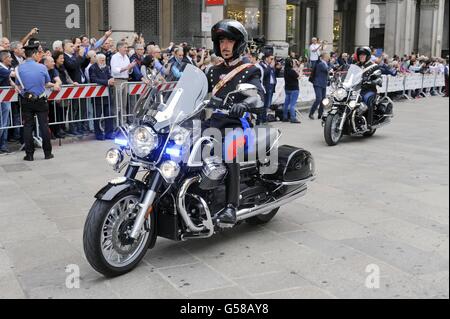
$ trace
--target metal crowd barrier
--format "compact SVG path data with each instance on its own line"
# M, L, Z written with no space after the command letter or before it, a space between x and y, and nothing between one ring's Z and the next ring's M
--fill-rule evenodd
M53 91L47 93L49 104L49 114L50 118L49 122L49 126L60 125L68 125L80 123L88 123L93 121L117 118L117 113L110 98L109 88L105 86L101 86L93 84L87 84L75 86L63 86L59 92Z
M120 107L121 113L120 120L122 124L126 123L130 124L131 119L134 115L134 107L141 96L143 94L146 92L146 88L148 88L148 85L142 82L126 82L121 85L120 90L122 93L124 90L128 93L126 99L121 99L122 103ZM173 90L177 84L177 82L166 82L157 84L156 87L159 92L164 92Z
M91 84L74 86L70 85L63 86L59 92L51 91L47 92L49 103L49 126L69 126L69 131L80 125L91 130L95 121L101 121L112 118L115 122L113 126L122 125L129 121L133 114L133 109L139 98L145 91L147 85L141 82L125 82L120 87L120 92L112 95L113 88ZM444 74L425 74L413 73L404 75L392 76L383 76L383 86L378 89L378 93L389 99L389 93L398 92L406 99L412 99L412 92L425 97L432 95L443 95L442 91L445 86ZM17 94L12 87L0 87L0 101L2 109L12 103L12 109L8 115L8 119L4 119L4 112L0 112L0 130L6 130L23 128L21 104ZM314 89L307 76L303 76L299 81L300 87L300 94L298 103L315 101ZM273 99L272 105L284 105L285 100L284 79L279 77ZM36 120L35 139L37 143L41 144L39 125ZM176 83L159 84L162 90L171 90ZM126 89L126 95L121 93Z
M378 89L379 94L383 95L385 99L390 99L388 94L396 92L400 93L400 97L407 99L412 99L412 92L417 90L417 94L426 97L431 96L433 92L437 95L443 95L443 89L445 86L445 78L443 73L429 74L411 73L411 74L392 76L383 75L383 86ZM298 103L311 102L315 100L315 94L313 84L309 81L308 77L305 76L299 79L300 93ZM284 88L285 84L284 78L278 78L277 84L273 98L272 105L284 105L285 99L285 92ZM330 93L330 88L328 88L328 93Z
M142 82L127 82L120 85L120 94L116 92L116 99L119 99L120 102L119 107L120 119L120 123L123 124L130 121L134 113L133 108L136 104L140 97L145 91L147 85ZM122 92L125 90L127 92L125 101L124 101Z
M20 136L20 129L23 128L22 113L22 108L21 108L18 94L13 87L0 87L0 134L4 130L13 130L14 135ZM39 147L42 147L42 140L39 133L39 130L36 130L36 134L34 135L34 139L36 143ZM5 107L9 109L8 115L4 115L4 111ZM38 122L36 118L36 127L38 127Z
M66 85L62 86L60 91L47 91L49 107L49 127L62 126L69 126L69 131L77 131L78 126L84 123L84 128L89 130L93 129L94 121L100 121L100 128L102 120L110 119L117 120L117 111L111 99L110 88L94 84L76 85ZM20 129L23 128L23 122L21 102L18 95L12 87L0 87L0 103L3 108L7 102L12 104L12 110L9 114L5 123L3 112L0 112L0 130ZM40 135L40 128L37 119L36 120L34 135L35 140L39 147L43 144Z

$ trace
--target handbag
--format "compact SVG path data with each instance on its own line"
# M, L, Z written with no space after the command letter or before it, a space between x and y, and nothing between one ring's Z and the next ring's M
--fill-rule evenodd
M308 80L309 80L313 85L315 80L316 74L316 70L318 63L316 63L316 64L312 70L312 71Z

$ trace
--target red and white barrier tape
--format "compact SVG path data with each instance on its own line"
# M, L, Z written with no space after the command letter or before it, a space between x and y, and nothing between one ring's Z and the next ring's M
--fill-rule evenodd
M63 87L60 92L52 91L48 94L48 100L53 101L77 99L83 99L101 97L107 97L109 94L109 89L105 86L86 86L76 87L70 86L72 87Z
M128 92L129 96L142 95L144 92L147 85L145 84L135 83L137 84L129 84L128 87Z
M130 83L128 87L128 92L129 96L142 95L145 91L148 86L146 84L138 83ZM158 91L168 91L172 90L176 87L177 83L178 82L169 82L158 85L157 87L156 87Z
M8 102L17 102L18 100L18 95L15 90L15 89L7 87L3 88L0 88L0 101L1 103Z
M178 82L166 82L168 83L161 84L157 87L158 89L158 91L168 91L172 90L176 87L177 83Z

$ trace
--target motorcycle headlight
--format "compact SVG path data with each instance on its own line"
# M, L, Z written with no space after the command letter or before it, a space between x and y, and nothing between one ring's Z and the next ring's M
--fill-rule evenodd
M162 164L160 168L161 172L161 173L164 179L169 182L173 182L180 172L180 167L176 162L172 161L167 161L163 163Z
M334 92L333 97L338 101L343 101L348 95L346 90L342 88L340 88Z
M188 139L190 136L190 131L184 128L180 127L176 127L171 134L171 138L169 139L173 140L176 145L181 146L185 145L188 140Z
M151 128L143 126L139 126L131 131L129 137L130 135L130 145L134 153L139 157L146 157L154 150L158 147L158 136Z
M106 156L106 160L110 166L115 167L117 167L122 162L124 158L122 153L120 150L116 149L111 149L107 152Z
M328 106L330 105L330 100L327 98L325 98L322 102L323 106L327 107Z

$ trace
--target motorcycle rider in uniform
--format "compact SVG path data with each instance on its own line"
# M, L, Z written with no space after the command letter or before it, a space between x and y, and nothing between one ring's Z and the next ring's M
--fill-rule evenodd
M377 92L377 86L381 86L382 84L381 74L377 76L373 75L379 68L378 66L374 67L363 75L363 81L361 93L364 103L368 106L367 121L368 129L371 129L373 122L373 116L376 102ZM371 61L371 49L368 47L361 47L357 49L357 66L361 67L362 69L366 69L376 64Z
M216 56L223 58L224 62L211 68L207 75L209 87L209 92L213 92L211 102L215 99L224 100L228 93L236 90L238 85L242 83L251 84L255 85L258 90L258 102L239 95L231 95L232 105L229 110L229 114L222 113L219 111L214 112L210 119L206 121L205 126L221 130L223 137L226 128L247 128L251 125L248 120L244 117L250 109L264 106L264 89L261 82L261 73L259 68L251 64L245 64L242 58L248 43L248 33L242 24L234 20L222 20L212 27L212 39ZM236 224L236 213L239 206L240 188L240 165L235 158L226 163L228 174L226 178L226 198L227 206L213 218L223 227L231 227Z

